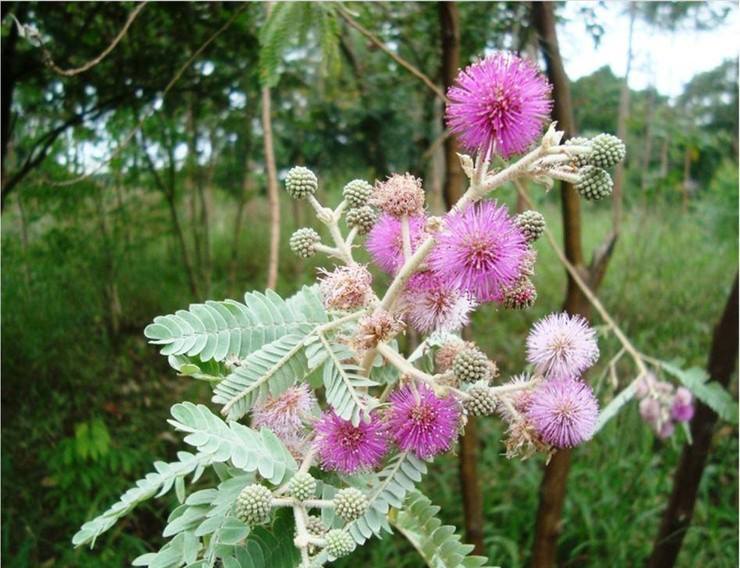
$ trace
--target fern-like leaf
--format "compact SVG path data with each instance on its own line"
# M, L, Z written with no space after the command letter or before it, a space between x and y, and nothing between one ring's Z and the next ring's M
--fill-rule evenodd
M162 345L161 354L168 356L178 356L199 357L201 361L223 361L230 353L242 358L284 335L291 334L305 335L317 326L327 321L327 316L315 288L304 287L297 295L287 301L271 290L264 293L252 292L245 294L245 303L227 300L221 302L209 301L203 304L193 304L186 310L179 310L174 314L159 316L143 332L152 344Z
M296 471L297 467L295 460L281 442L270 430L264 429L258 432L236 422L227 423L210 411L206 406L187 402L173 405L171 412L173 419L167 420L176 430L188 432L185 442L196 447L201 455L209 456L213 462L230 462L234 467L247 472L257 471L264 478L274 484L279 484L290 474Z
M414 490L407 495L402 509L396 514L391 516L391 522L407 539L413 545L430 568L476 568L486 566L487 560L484 556L468 556L474 549L473 545L462 544L460 535L456 534L454 526L443 525L441 520L436 516L441 507L433 505L429 499L418 491Z
M274 87L279 79L279 69L283 52L290 44L291 37L304 34L309 23L310 11L310 4L303 2L281 2L273 5L267 20L260 32L259 39L261 47L259 61L262 84L269 87Z
M370 537L380 535L381 531L391 532L387 517L391 507L399 509L403 507L404 499L407 493L414 490L415 486L427 471L426 463L409 452L402 452L393 458L390 462L378 475L378 481L372 487L369 498L370 506L367 512L348 526L351 535L358 544L364 544Z
M319 340L312 343L306 348L309 369L313 370L323 364L323 379L326 399L338 416L346 420L351 420L353 424L357 424L365 416L377 405L377 401L365 393L363 388L374 386L378 384L364 376L360 367L353 362L353 354L348 347L342 344L331 344L320 334Z
M662 366L664 370L677 378L699 400L711 408L723 419L734 424L738 423L738 404L724 387L715 381L710 381L709 376L704 370L696 367L684 370L672 363L663 362Z
M247 356L237 368L216 386L212 401L225 407L221 411L234 421L245 415L260 398L270 394L274 396L282 393L297 381L301 381L309 372L306 357L303 351L304 335L291 334L279 338Z
M72 541L75 546L79 546L90 543L92 547L97 537L111 528L119 518L127 514L142 502L156 496L161 496L168 492L178 480L192 473L197 477L204 467L210 464L212 459L211 455L178 452L178 461L170 463L160 462L155 462L154 467L156 471L148 474L136 482L135 486L122 495L119 501L98 517L85 523L74 536Z

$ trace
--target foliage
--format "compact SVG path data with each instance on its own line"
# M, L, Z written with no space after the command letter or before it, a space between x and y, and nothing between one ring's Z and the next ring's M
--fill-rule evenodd
M424 495L417 491L412 491L407 495L403 507L395 517L394 524L414 546L430 568L440 568L477 567L484 566L486 559L478 556L468 556L473 549L472 545L465 545L460 542L460 536L455 533L455 528L449 525L444 525L436 516L441 507L436 506Z

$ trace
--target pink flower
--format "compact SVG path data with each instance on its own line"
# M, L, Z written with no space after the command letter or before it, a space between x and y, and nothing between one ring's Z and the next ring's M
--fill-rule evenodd
M462 144L469 150L484 153L491 151L506 157L526 150L539 133L552 108L550 97L551 86L532 63L509 53L497 53L471 65L459 73L455 85L448 90L447 95L450 101L446 110L447 123L451 130L458 135Z
M381 210L397 218L404 216L414 216L423 214L425 195L420 180L407 173L403 175L395 173L385 181L376 183L370 202Z
M448 332L458 330L469 322L469 315L476 305L475 301L468 295L446 285L439 279L425 273L418 273L411 278L401 299L407 321L418 331L425 334L435 330Z
M408 387L396 391L390 396L391 406L388 417L388 425L390 433L401 450L411 452L424 460L449 450L457 434L460 415L459 403L451 396L439 398L428 387L421 385L415 391Z
M657 424L660 418L661 412L661 406L658 400L652 397L645 397L640 401L639 408L640 415L643 420L649 424Z
M535 366L536 371L549 378L557 378L567 376L579 376L597 361L599 353L595 332L584 318L578 315L571 316L565 313L549 315L535 323L527 339L527 360Z
M387 437L385 426L376 415L371 416L370 422L362 421L356 426L352 425L351 421L345 420L337 416L334 412L330 411L322 415L315 425L316 436L315 440L319 458L323 469L348 474L374 469L380 463L387 451Z
M251 422L252 427L258 429L264 427L270 429L286 446L291 453L297 457L301 456L306 448L306 432L305 422L317 407L317 400L307 385L303 384L298 386L291 387L277 397L270 397L256 404L252 409Z
M689 390L683 387L679 387L676 392L671 408L671 417L675 420L681 422L689 422L693 417L694 413L693 396Z
M401 230L401 221L389 214L382 213L368 235L365 245L376 265L387 273L394 274L403 263L403 246ZM424 229L426 221L424 217L420 215L409 218L410 239L413 252L425 237Z
M598 416L598 404L590 386L580 380L569 378L563 378L541 383L534 392L527 415L543 440L550 445L560 448L573 447L591 438L594 432Z
M323 277L319 283L319 288L324 304L328 309L349 310L366 305L370 300L372 292L371 287L372 277L370 273L364 266L353 264L352 265L340 267L331 272L321 269Z
M501 301L505 289L515 283L519 277L523 259L528 251L525 238L508 213L506 207L490 201L485 201L461 211L447 215L445 229L437 235L437 243L429 258L429 265L435 274L447 285L471 294L480 302Z

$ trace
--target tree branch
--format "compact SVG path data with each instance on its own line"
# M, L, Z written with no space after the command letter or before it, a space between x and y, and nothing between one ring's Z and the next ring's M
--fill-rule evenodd
M32 32L14 17L15 22L19 29L23 30L24 35L37 42L37 47L41 49L42 53L42 59L45 65L58 74L67 77L73 77L90 69L102 61L117 45L123 38L131 25L144 7L148 2L148 0L144 0L130 13L124 25L108 47L103 50L99 55L88 62L77 68L63 69L58 66L54 61L50 53L44 45L39 32Z
M358 31L384 52L390 56L393 60L419 79L441 99L444 103L448 102L447 98L442 90L425 74L405 59L400 56L387 47L383 41L356 21L344 7L338 4L337 9L338 14L352 27Z

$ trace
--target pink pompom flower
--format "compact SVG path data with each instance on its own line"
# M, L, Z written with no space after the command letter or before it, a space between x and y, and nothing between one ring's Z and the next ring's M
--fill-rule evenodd
M484 153L493 152L505 157L522 152L532 143L539 133L552 108L552 102L550 98L551 86L533 63L510 53L501 52L485 58L460 71L455 83L447 92L449 100L446 110L447 123L451 130L459 136L460 141L468 150Z
M394 274L403 263L403 243L401 229L401 221L389 214L382 213L367 236L365 245L376 265L387 273ZM424 229L427 220L423 215L409 217L409 228L411 247L413 252L425 237Z
M401 450L411 452L420 458L427 459L449 450L457 434L460 415L460 404L451 396L439 398L428 387L421 385L414 391L409 386L396 391L390 396L391 407L388 416L388 425L390 433Z
M377 415L372 415L370 422L361 420L356 427L350 421L340 418L332 410L323 414L315 425L316 438L315 442L322 468L326 470L339 472L343 474L352 474L357 472L370 470L379 465L387 451L387 435L385 426Z
M314 411L318 408L316 398L307 385L303 384L289 388L279 396L266 398L255 405L252 410L251 421L251 426L257 429L265 427L273 431L295 457L300 457L306 449L307 431L305 422L313 416Z
M593 436L598 416L598 404L590 386L580 380L569 378L562 378L541 383L534 392L527 414L543 441L557 448L570 448L588 440Z
M537 372L548 378L557 378L567 376L579 376L597 361L599 354L595 331L584 318L578 315L571 316L566 313L556 313L548 316L535 323L527 339L527 360L534 365Z
M425 334L435 330L448 332L455 331L468 324L470 314L476 305L475 300L467 294L444 284L444 282L427 272L413 274L407 285L401 299L401 306L405 313L405 318L414 329Z
M445 229L437 235L437 243L429 258L429 265L438 278L447 285L472 294L478 302L502 301L505 290L520 278L522 263L527 253L526 239L509 215L505 206L489 201L484 201L463 211L449 214L446 218Z
M677 390L671 406L671 417L678 422L688 422L693 418L694 412L693 397L690 391L683 387L679 387Z
M381 210L397 218L404 216L415 216L423 214L425 196L420 179L408 174L394 174L384 181L376 183L370 202Z

